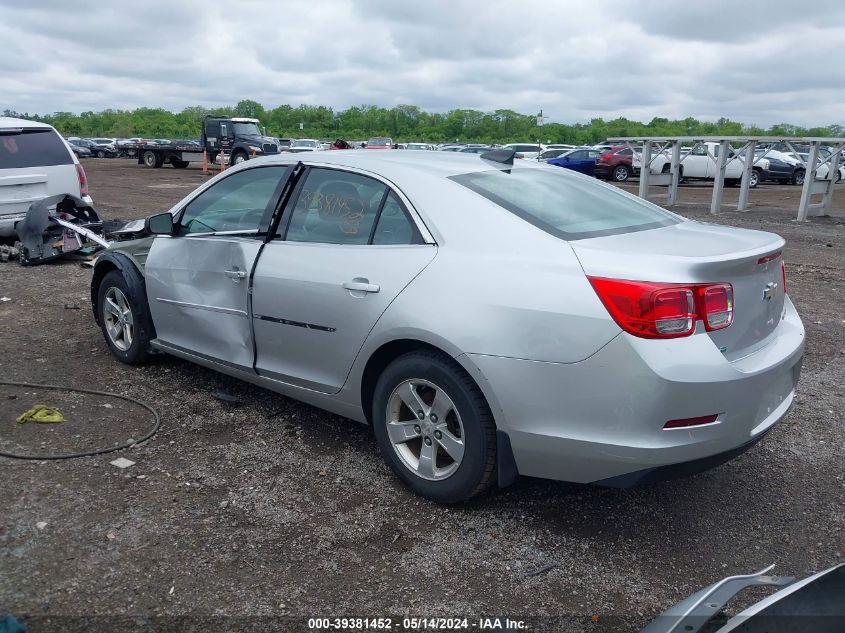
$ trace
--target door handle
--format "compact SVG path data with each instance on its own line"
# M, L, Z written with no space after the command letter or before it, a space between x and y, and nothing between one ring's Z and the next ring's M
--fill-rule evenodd
M343 282L342 287L348 290L369 293L378 293L380 290L380 286L376 284L372 284L367 282L357 281L353 281L349 282Z
M225 271L225 275L234 281L238 281L246 277L246 272L238 269L237 267L233 267L233 269L227 270Z

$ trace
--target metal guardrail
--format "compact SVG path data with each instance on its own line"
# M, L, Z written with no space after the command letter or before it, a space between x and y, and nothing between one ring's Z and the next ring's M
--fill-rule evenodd
M709 142L719 144L718 156L713 156L708 149L707 155L717 163L710 213L718 213L721 209L727 164L738 159L743 165L739 198L736 209L740 211L747 210L750 178L754 163L764 158L769 149L761 157L755 158L756 147L762 143L783 143L804 163L805 177L797 215L797 221L806 221L809 216L828 215L832 206L834 186L845 144L845 138L825 137L788 137L677 136L673 137L622 137L608 138L607 142L623 144L634 149L634 144L642 145L639 196L648 199L649 186L668 186L667 205L676 204L682 164L686 156L682 156L682 146L692 144L692 150ZM660 154L669 159L669 173L651 174L651 165ZM804 161L795 147L796 144L810 144L808 159ZM823 145L831 148L831 155L820 160L820 149ZM825 179L818 178L819 169L825 164L829 168ZM821 202L811 202L811 195L822 195ZM730 149L735 153L732 157L728 156Z

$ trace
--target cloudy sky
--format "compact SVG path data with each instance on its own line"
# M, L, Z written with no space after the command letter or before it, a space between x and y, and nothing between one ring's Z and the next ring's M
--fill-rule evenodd
M338 109L360 104L414 104L428 110L509 108L532 115L541 108L553 121L570 122L621 116L647 121L656 116L713 120L722 116L759 125L787 122L807 126L845 123L845 1L831 0L802 3L795 0L604 1L598 0L245 0L222 2L186 0L0 0L0 109L37 113L159 106L174 110L192 105L218 106L252 98L269 108L283 103L325 105Z

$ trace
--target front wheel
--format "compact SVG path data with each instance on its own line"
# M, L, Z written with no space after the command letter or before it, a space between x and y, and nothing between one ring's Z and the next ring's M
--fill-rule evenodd
M106 156L105 152L101 150L98 150L96 155L98 159L99 158L105 158Z
M237 152L232 156L231 163L233 165L237 165L248 160L248 156L243 152Z
M626 182L630 178L631 174L628 167L624 165L619 165L615 167L612 173L613 180L617 182Z
M805 170L799 169L794 172L791 180L793 185L802 186L805 180Z
M102 332L112 354L123 363L132 364L139 364L145 361L148 355L148 347L151 337L150 329L147 325L150 321L145 297L141 296L138 288L130 287L121 270L114 270L106 274L99 286L97 309Z
M756 188L760 181L760 173L756 170L752 170L749 176L749 188Z
M374 432L383 456L394 473L415 492L437 503L455 503L467 500L488 488L495 481L496 449L496 430L491 411L478 387L460 365L447 356L433 351L419 351L406 354L393 361L383 372L376 385L373 401L373 420Z

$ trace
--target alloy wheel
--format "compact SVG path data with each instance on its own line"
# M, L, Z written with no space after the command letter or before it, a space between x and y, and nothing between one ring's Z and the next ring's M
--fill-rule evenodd
M424 479L434 481L446 479L458 470L464 455L464 429L460 415L453 401L441 387L425 379L410 379L402 382L395 388L388 399L386 421L388 436L393 447L403 464L416 475Z
M118 287L110 287L105 295L103 306L103 317L107 333L112 344L121 351L127 351L132 345L134 334L134 321L131 308L127 299L123 292Z

